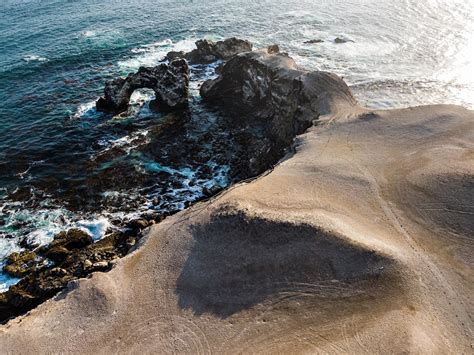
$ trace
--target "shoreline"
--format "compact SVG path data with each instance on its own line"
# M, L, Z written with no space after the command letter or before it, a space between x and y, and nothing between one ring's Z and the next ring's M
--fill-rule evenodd
M240 183L206 202L200 202L151 227L141 247L118 261L109 273L93 273L92 278L75 281L69 289L32 310L29 315L17 318L0 327L0 340L9 351L145 351L175 352L296 351L381 351L395 348L401 351L469 351L471 334L472 287L465 280L473 280L469 257L472 248L468 233L473 224L461 214L443 212L459 200L468 215L473 182L472 147L474 112L455 106L441 105L392 110L368 110L340 99L335 95L318 102L318 110L325 115L319 124L296 136L295 153L283 160L271 171L247 183ZM442 206L420 211L421 206ZM351 326L341 335L341 327ZM79 327L82 335L73 337ZM323 84L323 91L332 88Z

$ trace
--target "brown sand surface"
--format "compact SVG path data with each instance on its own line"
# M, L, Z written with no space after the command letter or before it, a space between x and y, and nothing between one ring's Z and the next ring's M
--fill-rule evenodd
M251 353L473 353L474 233L474 112L453 106L428 106L389 111L339 110L337 115L323 117L320 124L297 138L295 151L265 176L233 187L210 201L197 204L151 228L145 242L138 250L118 262L111 272L94 274L92 278L77 282L64 292L31 312L0 327L0 352L45 353L69 352L92 353L190 353L194 354Z

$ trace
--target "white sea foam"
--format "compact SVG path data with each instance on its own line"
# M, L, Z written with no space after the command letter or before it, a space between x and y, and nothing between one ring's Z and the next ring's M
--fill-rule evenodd
M84 30L86 31L82 31L81 34L82 36L87 38L94 37L97 35L97 31L91 30Z
M79 105L75 113L71 116L69 117L76 119L86 117L96 112L95 105L96 107L96 100Z
M92 236L94 240L99 240L104 237L107 231L111 226L110 221L104 217L100 217L95 219L89 220L81 220L76 223L75 226L84 231L88 233Z
M149 132L147 129L142 129L120 138L109 140L102 140L98 142L98 144L106 147L105 149L99 152L100 155L107 151L113 148L122 148L128 154L134 149L141 145L149 142L148 136Z
M40 56L36 55L27 55L23 57L23 60L29 63L30 62L45 62L49 60L45 57Z
M141 66L155 66L164 58L169 51L189 51L195 48L195 38L190 38L175 42L169 39L144 45L140 47L134 48L130 51L134 54L139 54L132 57L118 62L119 67L126 73L136 71Z

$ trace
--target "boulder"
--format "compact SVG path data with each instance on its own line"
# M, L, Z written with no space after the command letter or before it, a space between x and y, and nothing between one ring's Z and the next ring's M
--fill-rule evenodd
M107 82L104 91L104 96L97 101L96 106L98 111L114 113L119 113L127 110L131 95L136 89L147 88L152 89L155 93L155 98L156 106L162 111L166 111L177 108L183 107L187 105L189 86L189 69L186 60L182 59L177 59L168 63L162 63L154 68L143 67L139 68L138 72L128 75L127 78L118 78Z
M15 252L9 255L6 261L6 264L3 269L6 273L13 277L22 277L36 268L38 264L37 256L35 252L29 251L23 251L19 253Z
M54 238L52 242L48 245L48 249L58 247L62 247L68 250L78 249L89 245L93 243L93 240L91 236L83 230L75 228L72 228L67 231L59 232Z
M206 39L197 41L196 46L197 48L186 54L186 60L187 58L191 64L207 64L219 60L227 60L237 54L250 51L252 50L252 45L249 41L240 39L233 37L234 38L229 38L222 41L215 42Z

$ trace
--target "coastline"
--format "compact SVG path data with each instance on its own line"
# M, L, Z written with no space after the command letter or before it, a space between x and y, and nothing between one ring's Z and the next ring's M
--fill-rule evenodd
M375 113L381 117L365 120L356 119L313 128L298 138L296 153L264 177L235 187L209 202L202 202L152 227L143 246L117 263L113 271L74 283L74 288L41 305L26 316L11 321L0 329L0 338L5 350L29 352L146 351L204 353L245 351L247 345L254 351L347 351L354 350L381 351L395 348L415 352L446 351L458 352L470 351L470 317L472 286L462 280L473 280L468 261L458 258L470 250L461 237L448 240L458 248L459 255L452 255L445 239L439 232L443 226L440 221L433 233L431 225L409 217L414 199L401 203L395 198L399 188L409 181L417 181L408 174L389 182L385 180L380 167L394 169L394 164L380 162L386 156L371 148L387 149L388 132L410 133L415 124L421 132L445 136L444 129L457 134L457 140L472 133L473 112L450 106L433 106ZM232 286L232 278L246 283L246 272L269 283L284 280L285 265L267 264L268 269L245 270L237 265L228 265L233 261L255 263L260 256L272 261L257 248L258 256L244 243L230 244L237 250L231 251L217 239L192 231L198 225L217 233L228 233L244 240L247 228L258 229L260 218L270 225L267 231L279 234L282 222L292 232L300 232L303 225L327 231L326 238L348 249L346 255L329 243L322 252L334 263L350 254L355 270L347 270L343 265L335 266L335 281L327 283L318 280L320 270L305 269L314 280L310 287L289 283L284 290L267 295L254 305L245 304L241 311L223 315L215 312L223 297L243 297L252 303L252 295ZM213 259L223 263L221 273L216 270L215 279L187 269L188 262L210 272ZM378 255L375 262L380 273L368 272L373 265L360 265L357 255L364 250ZM192 286L207 281L221 289L212 294L202 294ZM472 167L450 155L458 170L449 173L472 172ZM454 142L428 138L430 150ZM425 164L415 171L414 178L419 177L431 164ZM292 245L296 253L309 246L304 243ZM416 153L424 159L434 158L427 150ZM260 236L270 244L272 237L263 230ZM400 144L402 156L413 147ZM226 214L237 218L228 222L222 221ZM285 253L290 265L298 259ZM401 191L404 196L413 192L411 187ZM405 143L399 137L392 137L393 143ZM458 154L452 149L445 149L444 154ZM418 148L426 148L426 142L421 142ZM348 272L355 274L345 281Z
M112 271L71 283L70 288L30 312L0 327L0 341L7 351L38 352L129 352L148 351L202 353L311 351L315 352L386 351L393 349L411 352L469 352L471 339L472 281L471 230L469 202L472 197L474 112L455 106L438 105L386 111L369 110L329 97L328 101L319 104L329 109L317 125L297 137L294 145L295 153L279 163L273 171L247 183L240 183L207 202L200 202L150 228L142 246L116 263ZM466 214L450 212L455 204Z

